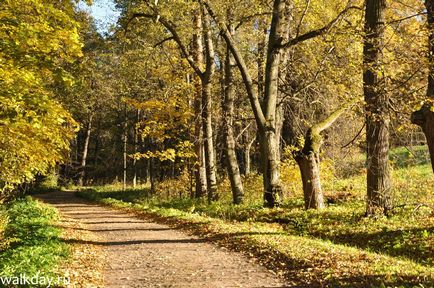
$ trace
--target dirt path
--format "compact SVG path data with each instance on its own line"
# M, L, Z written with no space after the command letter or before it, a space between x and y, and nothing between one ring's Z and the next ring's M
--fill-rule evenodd
M42 200L55 206L66 216L79 220L87 230L97 234L99 240L87 244L101 245L107 256L107 262L104 273L104 287L250 287L284 287L280 279L261 266L241 255L213 245L198 238L166 226L140 219L131 214L90 203L75 197L73 193L59 192L37 196Z

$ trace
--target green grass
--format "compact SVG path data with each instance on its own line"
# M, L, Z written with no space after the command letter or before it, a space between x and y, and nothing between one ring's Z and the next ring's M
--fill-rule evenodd
M39 202L28 196L27 197L15 200L3 208L2 215L6 220L3 226L1 247L0 254L0 277L18 277L25 274L29 277L36 276L56 279L60 275L58 269L63 260L67 259L69 253L69 249L66 243L62 242L59 238L61 230L55 226L59 216L55 209ZM9 285L6 287L14 287Z
M331 169L324 171L323 184L329 207L319 211L304 211L302 189L297 189L300 178L295 166L287 165L281 179L286 182L286 200L279 209L262 208L261 177L255 176L245 177L246 202L238 206L231 204L229 185L225 179L218 188L222 199L209 205L203 200L188 199L187 194L174 193L170 194L161 190L152 196L147 188L122 190L115 186L96 187L78 193L83 196L113 206L160 217L167 221L182 221L183 226L191 227L206 237L222 239L239 249L261 256L267 265L281 271L295 285L325 285L331 287L413 287L434 287L434 216L433 177L430 165L425 161L426 151L421 148L416 148L417 153L410 154L406 149L399 148L392 152L395 208L389 217L365 218L365 174L359 172L345 178L336 178ZM172 189L187 186L172 179ZM404 165L411 160L413 164Z

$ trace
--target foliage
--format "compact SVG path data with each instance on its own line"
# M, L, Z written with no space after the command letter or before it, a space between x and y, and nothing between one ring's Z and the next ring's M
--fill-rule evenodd
M30 277L34 275L39 275L39 277L56 277L59 273L57 270L59 264L66 259L69 253L68 246L58 238L61 231L58 227L55 227L59 217L56 210L29 197L15 200L8 204L5 213L7 217L7 222L3 234L3 239L0 254L0 276L5 276L10 277L24 274Z
M77 57L81 55L81 45L79 41L77 30L78 23L72 18L73 9L70 1L61 1L63 6L58 6L58 1L27 0L22 1L4 0L0 13L0 84L0 163L0 190L5 190L32 179L39 173L44 173L64 158L69 146L69 141L73 136L74 122L69 113L54 99L52 85L68 85L72 80L68 74L62 67L65 63L71 63Z

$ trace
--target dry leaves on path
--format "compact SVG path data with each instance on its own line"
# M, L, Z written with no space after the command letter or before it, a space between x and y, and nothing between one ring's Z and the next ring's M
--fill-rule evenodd
M106 260L104 252L101 246L87 243L98 242L98 235L87 230L85 225L74 219L64 216L63 215L59 225L63 230L61 238L66 242L70 243L71 255L70 260L66 262L62 265L60 274L70 278L70 284L65 286L73 288L87 288L104 287L103 282L103 271Z

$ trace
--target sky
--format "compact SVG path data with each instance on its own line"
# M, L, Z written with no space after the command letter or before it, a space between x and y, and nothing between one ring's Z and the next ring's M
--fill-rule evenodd
M93 17L94 17L98 28L98 32L101 34L107 33L111 25L115 24L119 16L119 11L116 11L115 5L112 0L93 0L93 5L89 6L81 0L78 5L79 9L88 10Z

